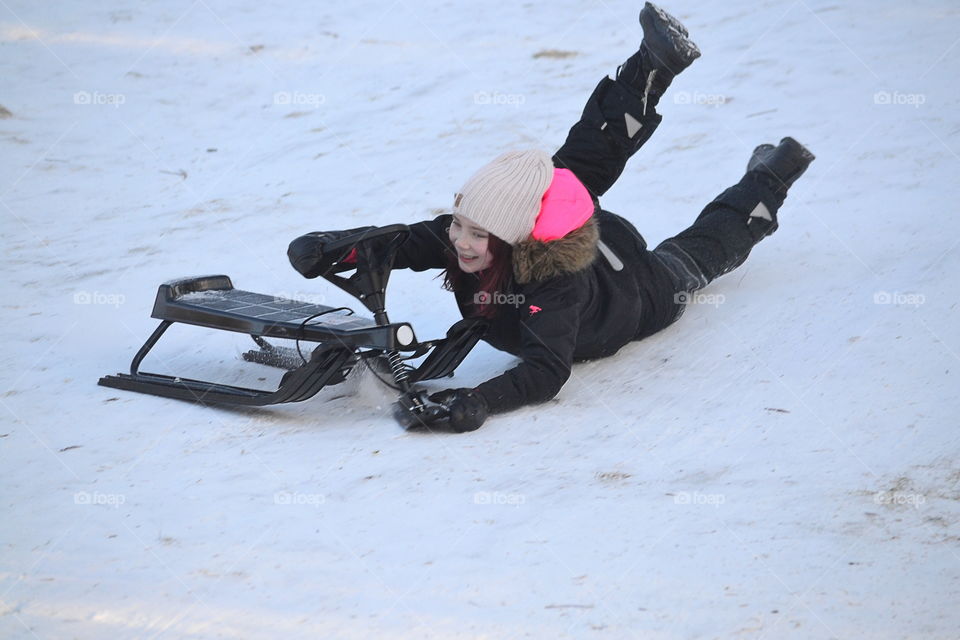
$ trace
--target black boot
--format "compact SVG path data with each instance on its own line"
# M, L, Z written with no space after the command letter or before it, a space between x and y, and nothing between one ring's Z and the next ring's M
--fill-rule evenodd
M656 68L662 68L676 76L701 55L699 49L688 37L688 31L675 17L648 1L640 13L639 18L644 34L644 38L651 56L657 63Z
M792 138L784 137L779 145L763 144L756 147L748 163L746 172L740 183L745 186L754 185L753 189L759 189L760 201L750 213L747 222L749 228L757 241L777 230L778 224L776 214L786 197L788 189L806 170L815 157L808 149Z
M628 86L644 99L644 116L647 108L654 108L674 78L701 55L697 46L689 39L687 30L677 19L648 1L641 11L639 18L644 34L639 50L617 69L616 79Z
M747 172L753 174L770 188L781 199L786 196L787 190L806 170L815 157L809 150L791 137L784 137L779 145L763 144L756 147L747 165Z

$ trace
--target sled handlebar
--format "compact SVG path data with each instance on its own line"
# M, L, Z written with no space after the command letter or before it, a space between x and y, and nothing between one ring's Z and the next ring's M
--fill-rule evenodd
M321 250L323 254L335 257L335 263L339 263L352 253L354 249L358 249L358 255L365 247L375 250L386 250L390 252L390 263L395 255L395 248L399 247L409 234L409 228L403 224L394 224L382 227L365 227L339 232L325 232L331 234L330 239L322 244ZM355 268L356 264L347 262L347 268Z
M377 269L391 266L397 250L409 233L409 228L401 223L382 227L369 226L339 231L324 231L309 233L294 240L289 246L288 256L293 267L308 279L362 268L370 268ZM367 259L362 262L359 259L362 253Z

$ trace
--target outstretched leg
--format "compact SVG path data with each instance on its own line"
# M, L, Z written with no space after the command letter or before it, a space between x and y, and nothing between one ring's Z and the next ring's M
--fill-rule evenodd
M580 120L571 129L563 146L558 150L553 159L556 166L569 169L580 179L595 197L599 197L611 187L620 175L628 159L650 138L662 119L655 107L675 76L692 63L701 54L694 43L689 40L686 28L675 18L648 2L639 14L644 36L638 51L625 61L617 70L616 79L603 78L588 100Z
M784 201L789 187L807 168L814 158L812 153L792 138L784 138L778 146L762 145L756 148L750 161L746 173L739 183L727 189L705 208L691 227L661 243L652 253L666 268L674 281L676 293L691 292L702 288L716 278L732 270L744 262L755 245L778 228L777 213Z

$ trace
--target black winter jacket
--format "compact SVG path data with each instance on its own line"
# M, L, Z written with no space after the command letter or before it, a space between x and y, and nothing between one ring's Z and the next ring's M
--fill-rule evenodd
M521 359L520 364L477 387L494 414L555 397L570 376L572 362L610 356L630 341L643 338L668 325L677 315L673 284L664 268L646 248L645 241L630 222L598 207L585 225L556 240L545 242L530 239L513 247L514 276L503 295L516 304L497 304L497 313L482 340ZM398 252L394 268L407 268L417 271L446 268L448 252L453 252L446 230L452 220L450 214L409 226L411 233ZM463 317L475 314L474 297L479 279L469 278L472 288L454 293Z
M513 280L504 294L524 302L515 306L501 304L483 340L522 359L517 366L477 387L494 413L553 398L570 376L573 361L611 356L629 341L646 337L671 323L683 308L674 299L676 285L664 264L647 248L639 232L627 220L599 208L598 199L616 181L628 159L643 145L660 123L661 117L642 100L634 89L606 77L601 80L587 102L579 122L572 127L566 141L554 157L555 166L572 170L594 197L595 213L585 224L557 240L542 242L530 239L513 247ZM446 233L452 216L445 215L410 226L411 234L401 247L394 266L419 271L446 268L448 252L454 251ZM455 292L462 315L472 315L475 289Z

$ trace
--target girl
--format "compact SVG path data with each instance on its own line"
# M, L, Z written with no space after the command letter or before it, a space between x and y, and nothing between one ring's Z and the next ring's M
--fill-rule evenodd
M451 429L462 432L477 429L489 415L554 398L570 375L573 361L611 356L629 342L647 337L676 321L684 310L686 296L744 262L755 244L778 228L777 213L791 185L815 157L792 138L756 147L741 180L708 204L690 228L650 250L631 222L600 208L598 200L620 176L626 162L650 137L662 120L655 107L672 80L701 54L677 19L648 2L639 14L644 36L638 51L618 68L615 79L601 79L562 147L552 157L538 149L506 152L476 172L455 196L453 212L410 226L410 235L398 252L394 267L416 270L445 269L444 287L453 292L463 317L480 315L490 319L484 341L521 359L517 366L472 389L447 389L429 397L449 409ZM315 277L320 242L313 233L292 242L288 254L294 267L307 277Z

